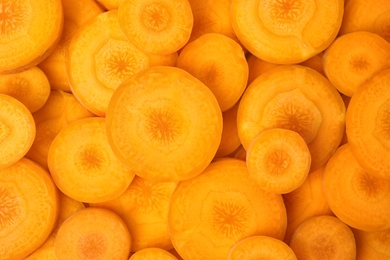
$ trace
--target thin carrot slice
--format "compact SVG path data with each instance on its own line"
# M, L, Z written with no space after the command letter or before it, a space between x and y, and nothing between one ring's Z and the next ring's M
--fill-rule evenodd
M349 143L354 155L361 167L371 174L382 179L390 180L390 137L389 133L390 99L390 69L384 69L376 74L362 85L354 94L349 103L346 118L346 129Z
M120 162L112 151L108 142L105 127L105 118L92 117L78 120L68 125L61 130L54 139L50 147L48 157L48 164L50 171L57 186L63 193L76 200L84 202L100 202L114 199L124 192L131 182L135 173Z
M303 184L310 170L311 162L311 157L309 149L304 139L295 131L279 128L271 128L262 132L252 140L248 148L246 161L249 175L264 189L270 192L281 194L287 193L293 191Z
M133 254L129 259L130 260L157 260L155 259L162 260L177 260L177 258L173 255L167 251L163 249L159 248L145 248Z
M137 74L117 88L112 97L107 110L107 132L110 144L118 158L141 177L153 181L178 181L191 178L201 173L213 159L220 143L222 131L222 114L216 99L208 87L187 72L178 68L166 66L156 66Z
M312 57L326 49L336 37L340 28L343 16L344 0L296 0L292 1L288 0L282 0L278 1L272 0L249 0L245 1L239 0L232 0L231 5L231 13L233 29L240 41L248 51L263 60L274 63L281 64L289 64L302 62Z
M23 158L9 167L0 171L0 221L1 225L0 236L1 251L0 249L0 259L23 259L43 244L50 234L55 225L57 219L59 206L58 195L58 191L47 171L29 159Z
M331 209L338 218L348 225L354 228L367 231L376 231L390 228L390 182L378 178L367 172L359 165L352 152L350 144L345 144L338 149L330 159L326 166L324 176L324 191L329 205Z
M360 230L354 229L353 230L355 236L357 251L356 260L364 260L368 259L385 260L390 259L390 229L385 230L381 231L368 232Z
M172 195L168 217L169 230L174 247L183 259L227 259L230 249L239 241L247 237L255 235L264 235L273 237L277 239L283 239L287 222L285 208L281 195L267 192L254 183L248 174L245 162L235 159L218 159L209 165L203 173L191 179L180 182Z
M10 96L4 94L0 94L0 165L0 169L5 168L15 163L23 157L24 157L32 145L36 134L35 123L31 113L26 106L16 99Z
M187 0L123 0L118 9L118 18L120 26L127 39L140 49L148 53L155 54L168 54L176 52L184 46L188 41L190 37L193 25L193 16L190 4Z
M64 260L75 259L73 260L105 259L128 260L131 244L131 235L126 225L120 217L114 213L106 209L90 208L86 208L75 213L62 223L58 231L54 246L56 259L60 260Z
M15 73L36 65L49 55L53 48L57 43L61 35L63 23L63 17L62 4L60 0L42 0L38 1L34 0L2 0L0 7L0 74Z
M287 244L280 240L272 237L266 236L252 236L242 240L237 243L231 248L228 256L228 260L238 260L261 259L273 259L294 260L298 259L293 251Z

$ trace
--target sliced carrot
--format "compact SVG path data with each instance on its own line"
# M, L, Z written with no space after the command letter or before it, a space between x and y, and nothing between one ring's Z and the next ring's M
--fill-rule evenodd
M63 222L59 229L56 237L54 246L56 259L61 260L67 260L72 259L76 260L105 259L128 260L131 244L131 235L126 225L121 218L114 213L106 209L86 208L75 213Z
M31 113L26 106L16 99L10 96L4 94L0 94L0 152L0 169L2 169L12 165L25 156L32 145L36 134L35 123Z
M258 185L267 191L280 194L288 193L296 189L303 184L310 170L311 162L311 157L309 149L304 139L296 132L291 130L279 128L273 128L260 132L251 142L248 148L246 162L250 177L254 179Z
M140 49L148 53L155 54L168 54L176 52L184 46L188 41L190 37L193 25L193 16L190 4L187 0L151 0L147 1L139 0L122 0L118 10L118 18L120 26L127 39Z
M201 173L213 159L220 143L222 131L222 114L216 99L208 87L187 72L178 68L166 66L156 66L137 74L117 88L112 97L107 110L107 132L110 143L115 153L127 166L135 171L139 176L152 181L177 181L193 177Z
M155 259L162 260L177 260L177 258L173 255L167 251L163 249L159 248L145 248L133 254L129 259L130 260L157 260Z
M265 235L279 239L283 239L287 222L285 208L281 195L267 192L254 183L248 174L245 162L237 159L226 158L217 160L208 166L203 173L191 179L180 182L172 195L168 216L168 222L169 230L174 247L183 259L227 259L229 251L237 242L247 237L255 235Z
M178 52L176 52L166 55L157 55L149 54L150 66L171 66L175 67L177 63L178 56Z
M100 202L114 199L124 192L134 177L134 172L119 161L111 149L107 139L104 118L93 117L77 120L64 127L57 135L51 144L48 155L48 164L50 171L57 186L63 193L76 200L84 202Z
M357 251L356 260L376 259L377 260L386 260L390 258L390 229L385 230L381 231L376 231L370 232L354 229L353 231L355 236L356 242Z
M323 60L324 52L321 52L304 61L298 64L304 66L309 67L317 71L323 75L324 76L326 76L324 70L324 64Z
M275 67L279 65L274 63L273 63L262 60L252 54L251 53L247 59L247 61L249 69L248 81L248 85L254 81L257 77L267 70Z
M0 255L0 259L23 259L43 244L50 234L55 225L57 219L59 206L58 195L58 191L47 171L29 159L23 158L6 169L0 170L0 224L1 222L0 241L1 246Z

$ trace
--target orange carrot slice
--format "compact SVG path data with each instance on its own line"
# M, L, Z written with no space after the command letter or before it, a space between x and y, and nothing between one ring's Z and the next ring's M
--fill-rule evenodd
M57 189L47 171L29 159L23 158L9 167L0 171L0 224L1 222L0 241L1 246L0 255L0 259L23 259L43 244L50 234L57 220L59 206Z
M105 118L92 117L78 120L68 125L61 130L54 139L50 147L48 157L48 164L50 171L57 186L63 193L76 200L84 202L100 202L114 199L124 192L131 182L135 173L120 162L112 151L108 142L105 127Z
M116 89L109 104L107 112L107 132L110 143L114 152L127 166L135 171L139 176L152 181L178 181L191 178L201 173L213 159L220 143L222 131L222 114L216 99L208 87L187 72L178 68L166 66L155 66L135 75Z
M360 230L354 229L353 231L355 236L356 242L356 247L357 251L356 260L374 259L381 260L385 260L390 258L390 229L379 231L368 232Z
M130 260L156 260L154 259L163 260L177 260L177 258L173 255L167 251L163 249L159 248L145 248L133 254L129 259Z
M254 183L248 174L245 162L235 159L218 159L208 166L203 173L191 179L180 182L172 195L168 217L169 230L174 247L183 259L227 259L230 249L239 241L247 237L255 235L265 235L279 239L283 239L287 221L285 209L281 195L267 192Z

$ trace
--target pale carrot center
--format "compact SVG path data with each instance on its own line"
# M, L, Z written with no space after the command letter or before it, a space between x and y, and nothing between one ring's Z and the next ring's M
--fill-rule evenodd
M0 2L0 37L7 36L17 33L21 28L27 27L29 19L30 8L28 5L27 1L2 0Z
M287 152L282 149L276 149L269 153L265 156L264 160L266 163L267 174L276 175L281 175L285 174L289 167L291 158L290 157Z
M319 235L313 242L311 246L311 251L313 254L311 255L318 257L318 259L333 259L336 253L336 249L335 246L334 241L327 236Z
M76 165L86 173L93 171L93 173L99 172L99 171L104 164L106 156L99 147L95 147L97 146L92 144L91 145L81 148L79 152L76 157L76 162L75 160Z
M362 55L356 55L352 57L351 57L350 61L351 71L353 71L357 73L361 73L367 71L369 68L370 64L367 60L366 57L368 57L364 54L360 54Z
M158 32L163 30L168 26L170 19L170 15L168 9L162 5L158 3L153 3L148 5L143 9L142 16L142 21L145 26L150 29Z
M386 193L388 192L384 191L383 182L370 174L362 170L361 174L359 174L360 178L358 178L357 188L361 191L357 194L362 194L363 198L364 199L370 198L372 202L372 200L381 200L382 198L382 194L388 194Z
M81 259L99 259L103 256L107 249L107 242L105 236L99 233L93 232L89 232L91 233L84 234L80 239L78 245L79 249L78 251L80 255Z
M18 220L22 215L20 207L20 197L16 196L13 196L9 189L2 187L0 187L0 230L4 230L8 229L12 226L17 225Z

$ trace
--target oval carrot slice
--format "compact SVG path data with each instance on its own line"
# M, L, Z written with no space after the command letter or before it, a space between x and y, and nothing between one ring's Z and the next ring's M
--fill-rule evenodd
M2 0L0 8L0 74L15 73L34 66L47 57L57 43L61 35L63 23L63 17L62 4L60 0L44 0L40 1L32 0Z
M27 158L23 158L6 169L0 170L0 221L1 225L0 236L0 242L1 246L0 255L0 259L23 259L43 244L50 234L57 220L59 205L57 189L52 180L49 173L37 164Z
M254 183L248 174L245 162L231 158L227 159L220 159L210 164L203 173L191 179L180 182L172 195L168 216L168 227L174 247L183 259L227 259L230 249L239 241L247 237L255 235L265 235L279 239L283 239L287 222L285 208L281 195L267 192Z
M222 129L222 114L215 96L205 85L187 72L178 68L166 66L156 66L135 75L129 80L123 83L114 93L108 107L107 114L107 132L110 143L114 152L127 166L135 171L139 176L152 181L179 181L193 177L201 173L212 160L220 144Z
M159 248L145 248L133 254L129 259L130 260L156 260L154 259L163 260L177 260L177 258L173 255L167 251L163 249Z
M5 168L15 163L23 157L24 157L32 145L36 134L35 123L31 113L26 106L16 99L10 96L4 94L0 94L0 152L0 169Z
M86 208L75 213L62 223L58 231L54 246L56 259L61 260L67 260L71 259L78 260L101 259L107 259L128 260L131 244L131 235L122 219L114 213L106 209L90 208Z
M100 202L114 199L124 192L131 182L134 176L134 172L119 161L111 149L107 139L104 118L93 117L78 120L68 125L61 130L54 139L50 146L48 157L48 164L50 171L57 186L63 193L76 200L84 202Z

